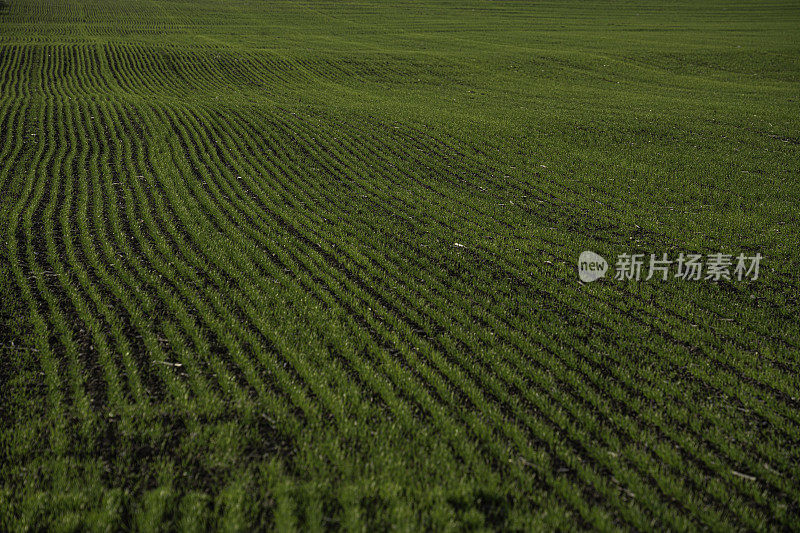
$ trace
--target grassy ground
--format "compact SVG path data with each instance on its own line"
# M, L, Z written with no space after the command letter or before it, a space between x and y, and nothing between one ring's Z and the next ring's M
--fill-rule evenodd
M798 202L800 197L800 6L793 2L355 2L7 0L0 13L0 529L114 530L294 528L396 529L791 529L800 521L800 362ZM576 274L576 257L586 248L611 258L624 253L763 253L757 281L604 281L583 285Z

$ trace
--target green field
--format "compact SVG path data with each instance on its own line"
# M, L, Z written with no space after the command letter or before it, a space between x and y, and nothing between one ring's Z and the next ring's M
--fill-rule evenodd
M622 1L607 2L451 0L333 2L246 0L6 0L0 3L0 531L335 529L351 531L483 529L800 530L800 3L786 2ZM578 280L578 255L588 249L614 262L618 254L763 254L758 279Z

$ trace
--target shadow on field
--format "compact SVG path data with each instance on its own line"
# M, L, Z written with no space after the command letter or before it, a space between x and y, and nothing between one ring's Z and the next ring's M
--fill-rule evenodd
M265 417L255 417L245 424L234 414L204 415L188 417L162 412L156 419L146 422L151 431L139 428L125 430L112 420L106 424L96 451L108 468L105 481L111 486L116 486L136 492L151 489L158 485L159 470L167 463L179 476L178 486L184 490L198 490L212 494L219 490L226 471L246 469L248 465L268 460L273 457L291 459L295 446L290 437L282 433Z

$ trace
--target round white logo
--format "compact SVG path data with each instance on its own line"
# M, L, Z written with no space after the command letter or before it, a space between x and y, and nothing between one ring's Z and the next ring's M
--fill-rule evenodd
M603 257L596 253L587 250L581 253L578 260L578 271L580 280L588 283L604 277L608 269L608 263Z

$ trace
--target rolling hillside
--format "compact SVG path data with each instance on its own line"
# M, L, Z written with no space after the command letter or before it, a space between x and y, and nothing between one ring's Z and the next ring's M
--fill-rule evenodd
M0 530L281 530L492 529L787 530L800 525L800 238L800 7L794 2L269 1L265 0L5 0L0 12ZM581 283L576 262L587 249L612 263L622 254L762 256L758 279L612 279Z

